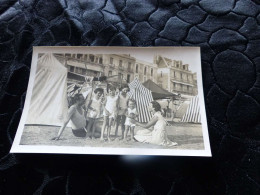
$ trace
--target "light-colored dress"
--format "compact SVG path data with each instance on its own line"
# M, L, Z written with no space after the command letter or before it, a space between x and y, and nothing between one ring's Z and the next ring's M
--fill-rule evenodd
M109 118L115 118L115 113L117 109L117 104L118 96L110 97L112 96L107 96L107 101L105 107L105 108L109 113L109 115L107 115L107 114L104 109L103 115L105 116L109 116Z
M102 103L101 102L101 97L100 99L96 99L94 96L93 99L92 99L90 107L94 108L96 110L93 110L89 109L87 114L88 114L87 116L91 118L96 118L100 117L101 107Z
M153 117L157 117L158 119L158 120L154 126L154 127L153 131L147 130L149 129L139 130L134 137L136 140L140 142L153 144L166 146L170 146L177 145L177 143L173 142L170 141L167 136L166 127L166 122L163 117L161 113L162 112L156 112Z
M128 126L134 127L136 125L132 123L130 118L128 117L126 117L125 125ZM127 108L128 115L132 114L137 115L137 109L136 108L132 109L131 108Z

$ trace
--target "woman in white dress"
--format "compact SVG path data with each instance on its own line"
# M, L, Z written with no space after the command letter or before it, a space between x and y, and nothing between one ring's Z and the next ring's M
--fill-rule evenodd
M149 111L153 113L153 118L146 124L140 123L134 120L132 120L132 122L141 127L146 128L143 130L139 130L134 137L138 142L148 143L153 144L167 146L174 146L178 144L175 142L170 141L167 136L166 127L166 122L162 115L161 111L161 107L159 103L155 101L152 101L149 105ZM152 131L147 128L153 127L154 125L154 129Z

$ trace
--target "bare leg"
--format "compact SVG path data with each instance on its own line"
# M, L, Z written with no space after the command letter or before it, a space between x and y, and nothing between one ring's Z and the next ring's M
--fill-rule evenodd
M116 125L115 133L115 137L119 136L118 135L118 128L120 124L120 116L117 116Z
M93 127L93 119L89 119L87 127L87 137L88 139L91 135L91 130L94 130L92 129Z
M124 115L122 115L121 121L121 125L122 135L121 139L124 139L125 128L125 124L126 116Z
M95 118L93 122L92 131L91 138L94 139L95 137L94 138L96 127L96 120Z
M131 127L131 141L134 141L134 132L135 126L131 126L130 129Z
M125 142L127 139L128 129L129 131L130 126L126 125L126 127L124 137Z
M93 136L95 136L91 138L100 138L101 134L101 132L98 132L96 131Z
M108 133L107 134L108 141L111 141L110 137L111 127L113 125L113 121L114 119L113 118L109 118L109 123L107 129Z
M104 140L104 132L107 126L107 122L108 116L104 116L103 126L102 127L100 140Z

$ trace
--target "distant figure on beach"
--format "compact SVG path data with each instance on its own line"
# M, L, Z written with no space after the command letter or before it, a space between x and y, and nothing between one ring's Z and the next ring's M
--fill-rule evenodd
M174 146L178 144L175 142L170 141L167 136L166 127L166 122L162 115L161 111L161 107L159 103L155 101L152 101L149 105L149 111L153 113L153 118L146 124L140 123L135 120L130 120L137 125L146 129L142 130L139 130L134 137L138 142L154 144L158 145L169 146ZM151 126L155 126L153 130L149 130L148 128L153 127Z

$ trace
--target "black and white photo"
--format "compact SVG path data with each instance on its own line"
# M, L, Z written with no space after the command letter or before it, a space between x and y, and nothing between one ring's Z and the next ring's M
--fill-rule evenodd
M152 47L148 48L122 47L34 47L30 76L24 109L11 152L16 153L53 153L143 155L211 156L204 102L201 70L200 47Z

